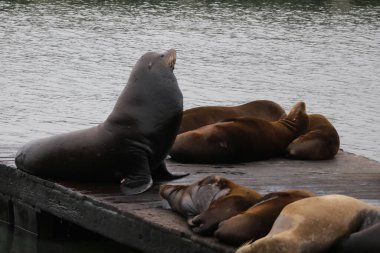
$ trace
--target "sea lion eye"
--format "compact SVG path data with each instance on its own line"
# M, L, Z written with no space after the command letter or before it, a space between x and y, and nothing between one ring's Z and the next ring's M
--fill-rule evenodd
M161 54L160 57L163 58L164 56L164 54Z

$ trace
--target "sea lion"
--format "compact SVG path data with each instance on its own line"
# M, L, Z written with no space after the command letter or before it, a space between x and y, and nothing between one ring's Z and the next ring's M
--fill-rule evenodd
M242 246L235 252L242 253L322 253L329 249L336 242L357 230L364 224L374 219L374 216L380 217L380 213L379 209L364 202L348 196L340 195L325 195L327 196L305 198L292 203L286 206L275 221L271 230L266 236L254 242ZM367 216L371 212L371 217Z
M151 52L144 54L136 63L131 73L127 84L119 97L113 110L106 120L97 126L86 129L58 135L33 141L26 144L18 151L15 160L17 168L32 174L43 177L89 180L106 179L123 179L121 185L122 192L128 195L140 193L150 188L152 184L152 176L161 179L168 179L180 177L187 174L174 175L168 172L164 160L174 140L179 127L183 108L183 100L182 95L173 72L176 59L176 52L173 48L162 54Z
M225 178L217 176L208 176L201 180L190 185L162 185L160 188L160 194L162 198L168 202L173 211L177 212L186 218L193 231L204 235L208 234L212 234L220 222L233 216L245 210L257 202L262 197L259 193L253 190L237 184Z
M377 222L376 224L361 230L352 234L346 239L342 240L338 248L334 250L334 252L341 253L380 253L380 219ZM378 219L380 218L378 215L377 217Z
M315 196L315 194L307 191L295 190L290 190L286 191L269 193L259 200L259 202L240 214L232 217L220 223L218 228L215 232L215 237L224 242L235 245L240 245L248 241L254 241L268 234L274 222L284 207L291 203L304 198Z
M291 158L297 159L314 160L320 160L331 159L335 156L339 149L340 143L339 136L336 130L333 125L329 122L327 118L320 114L309 114L309 127L308 131L291 142L287 148L287 156Z
M244 117L227 120L206 126L190 131L178 135L170 153L172 159L181 162L210 163L225 163L244 162L265 159L284 154L288 144L301 134L305 132L308 128L309 121L307 116L304 102L298 102L292 109L287 117L274 122L248 117Z
M183 113L181 125L178 134L199 128L203 126L211 124L227 119L241 117L253 117L258 118L269 121L275 121L280 119L286 117L286 113L282 107L278 104L272 101L266 100L258 100L236 106L203 106L189 109L184 111Z

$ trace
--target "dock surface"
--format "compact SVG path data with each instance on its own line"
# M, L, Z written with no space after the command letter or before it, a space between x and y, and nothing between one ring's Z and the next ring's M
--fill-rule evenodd
M152 189L145 193L133 196L123 196L119 190L119 186L102 183L87 183L60 181L53 182L36 177L15 169L13 159L0 159L0 220L7 221L17 226L22 226L39 231L36 227L42 225L24 218L26 212L31 214L45 212L73 223L143 252L156 252L165 253L180 252L225 253L234 252L236 248L218 242L215 238L199 236L191 231L188 227L185 220L177 214L162 207L162 202L158 194L159 185L155 185ZM177 172L191 172L189 176L169 183L176 184L190 184L209 175L218 175L232 180L237 183L250 187L263 194L274 191L290 189L303 189L312 191L319 195L330 194L343 194L355 197L372 204L380 205L380 163L360 156L340 151L335 159L326 161L310 161L290 160L281 158L241 164L225 165L182 164L167 160L169 170Z

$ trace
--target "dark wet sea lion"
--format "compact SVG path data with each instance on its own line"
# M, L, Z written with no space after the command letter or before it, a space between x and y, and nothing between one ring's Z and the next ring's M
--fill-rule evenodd
M220 222L233 216L245 210L257 202L261 198L260 194L253 190L237 184L225 178L217 176L209 176L201 180L190 185L161 185L160 192L161 197L167 201L172 209L180 214L187 219L188 223L194 232L202 234L211 234L217 227Z
M292 109L287 117L274 122L249 117L245 117L227 120L206 126L178 135L170 153L171 157L175 160L182 162L209 163L223 163L244 162L265 159L285 154L286 148L289 144L293 140L308 129L309 122L305 107L305 103L299 101Z
M333 244L355 231L367 220L369 212L372 220L376 216L380 217L380 209L354 198L342 195L325 195L327 196L305 198L292 203L286 206L281 212L268 235L252 243L248 243L239 248L236 252L241 253L322 253L330 249Z
M277 217L285 206L295 201L316 195L308 191L294 190L289 190L289 191L269 193L259 200L259 202L242 213L232 217L231 218L220 223L218 228L215 232L215 237L224 242L235 245L240 245L248 241L254 241L267 235Z
M380 221L379 221L373 225L350 235L347 239L343 240L339 248L340 249L333 252L340 253L380 253Z
M287 148L287 156L295 159L318 160L332 159L335 156L339 149L340 143L339 135L333 125L329 122L327 118L322 115L318 114L309 114L309 127L308 131L291 142Z
M258 118L269 121L276 121L282 118L286 117L286 113L282 107L278 104L272 101L266 100L257 100L237 106L205 106L193 108L184 111L183 113L181 125L178 134L199 128L200 127L218 122L223 120L228 119L239 117L253 117Z
M18 152L15 160L17 168L38 176L51 178L84 179L88 180L109 179L122 180L121 189L126 194L136 194L144 191L152 186L152 177L171 179L181 175L174 175L168 172L163 161L174 140L179 127L182 115L183 103L182 95L173 72L176 59L176 51L172 49L162 54L151 52L145 54L138 60L131 73L127 84L119 97L113 110L104 122L95 127L32 141L23 146Z

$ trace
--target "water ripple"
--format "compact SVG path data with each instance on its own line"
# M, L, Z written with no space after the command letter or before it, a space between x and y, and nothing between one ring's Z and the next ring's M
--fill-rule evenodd
M150 50L161 51L175 47L179 53L175 72L184 96L186 108L203 105L216 104L234 105L257 99L271 99L283 105L288 110L297 100L305 100L308 112L323 113L335 124L341 136L342 148L380 161L379 109L380 82L380 7L376 1L366 1L361 4L347 1L223 1L71 1L0 1L0 86L2 91L0 95L0 133L2 145L18 146L28 140L52 134L91 126L103 121L112 109L118 95L125 84L131 69L140 55Z

